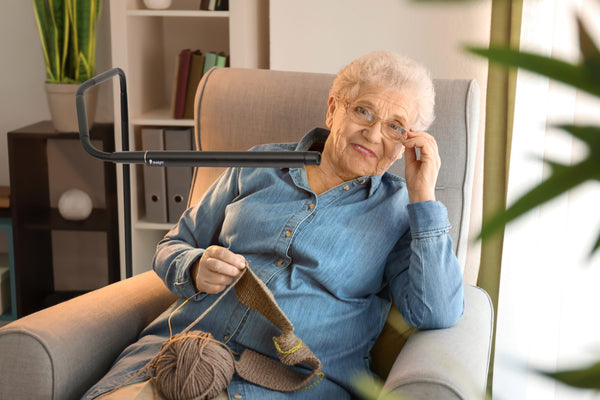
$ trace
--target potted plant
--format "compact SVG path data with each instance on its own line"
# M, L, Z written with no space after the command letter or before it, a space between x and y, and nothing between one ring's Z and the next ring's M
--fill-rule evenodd
M80 84L95 75L95 59L97 26L101 7L101 0L33 0L36 21L40 36L46 67L46 91L53 124L57 131L78 131L75 102L75 92ZM94 121L97 97L94 91L87 91L86 101L88 105L88 120L90 124Z

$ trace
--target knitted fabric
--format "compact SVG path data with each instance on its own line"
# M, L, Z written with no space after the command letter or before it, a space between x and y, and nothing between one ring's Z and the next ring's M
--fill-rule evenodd
M236 363L236 372L243 378L248 381L267 388L280 391L293 391L305 388L316 378L321 375L322 365L320 361L312 352L306 344L294 334L294 327L287 317L277 304L273 295L263 282L247 267L236 283L235 290L240 302L260 313L282 331L281 335L273 338L281 363L248 349L243 352L240 358ZM311 367L313 373L306 375L286 367L283 364L290 366L304 364Z
M255 384L277 391L297 391L309 389L320 382L323 377L321 362L303 342L294 333L293 325L277 304L273 295L263 282L246 266L241 276L201 315L178 335L174 335L164 343L158 355L151 361L152 379L155 385L168 400L209 399L227 387L235 371L242 378ZM281 363L247 348L237 361L225 345L213 339L211 335L201 331L190 331L224 296L231 288L235 288L236 295L243 304L261 314L282 331L281 335L272 339ZM304 374L288 367L300 364L308 366L313 370L310 374Z

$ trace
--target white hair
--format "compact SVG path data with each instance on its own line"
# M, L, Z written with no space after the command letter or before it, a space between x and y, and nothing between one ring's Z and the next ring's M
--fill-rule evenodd
M410 59L389 51L373 51L353 61L345 67L337 74L330 91L330 96L351 101L358 96L361 85L367 85L378 86L385 89L413 90L415 94L416 112L414 129L421 130L426 130L434 120L434 114L435 94L432 80L429 71L416 62Z

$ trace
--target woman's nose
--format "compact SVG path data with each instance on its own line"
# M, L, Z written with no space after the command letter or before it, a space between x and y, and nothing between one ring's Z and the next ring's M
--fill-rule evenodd
M376 123L370 126L364 127L362 134L367 140L373 143L380 143L383 137L382 132L382 123L379 119Z

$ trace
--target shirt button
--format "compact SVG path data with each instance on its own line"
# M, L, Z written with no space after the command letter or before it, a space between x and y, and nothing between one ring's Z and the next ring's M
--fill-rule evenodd
M285 237L290 237L292 235L292 231L291 230L287 230L285 233Z
M361 184L365 184L366 183L366 179L362 179L358 182Z
M314 209L315 205L315 204L312 203L308 205L308 209L310 210Z
M349 185L345 185L343 188L344 191L350 190L348 189L350 188Z
M229 334L225 334L223 337L223 341L227 341L228 340L230 336Z
M282 260L278 260L276 263L277 266L280 266L284 264L284 261Z
M241 399L243 396L239 393L237 393L232 396L236 399Z

